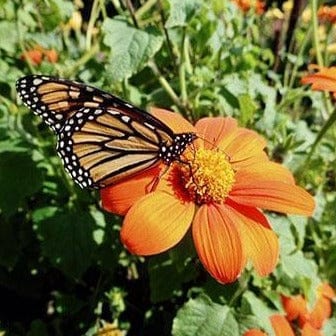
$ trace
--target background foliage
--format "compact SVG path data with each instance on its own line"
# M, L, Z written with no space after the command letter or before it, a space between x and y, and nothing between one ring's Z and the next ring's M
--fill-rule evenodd
M324 134L316 150L308 156L312 144L334 108L328 97L301 85L299 79L307 70L308 64L315 62L311 23L298 13L295 29L289 28L290 12L283 8L281 19L273 14L278 3L268 1L269 11L261 16L253 12L243 13L230 1L173 0L124 2L97 0L84 4L79 1L55 0L36 1L0 0L0 299L0 327L8 335L96 335L109 328L111 335L190 335L213 335L238 336L251 327L260 327L273 334L267 317L281 307L279 293L292 294L303 292L313 303L316 286L322 279L336 285L336 208L335 127ZM47 127L18 101L15 90L15 82L19 77L30 73L51 74L83 81L112 92L143 108L153 105L178 111L193 122L203 116L230 115L238 119L241 125L255 129L267 138L269 155L276 161L284 163L296 174L297 182L316 196L317 208L312 219L270 213L269 217L281 241L280 262L275 272L267 278L261 278L247 270L235 284L223 286L218 284L205 273L197 260L192 244L188 238L171 251L145 260L129 255L119 243L120 219L100 210L96 192L79 189L66 175L55 152L55 139ZM328 26L321 42L328 46L335 37L334 27ZM336 320L332 317L324 327L325 335L335 335ZM335 62L335 55L324 47L323 55L327 66Z

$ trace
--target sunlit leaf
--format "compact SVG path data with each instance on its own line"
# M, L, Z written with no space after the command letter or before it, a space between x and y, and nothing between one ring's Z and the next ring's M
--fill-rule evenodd
M173 330L172 335L177 336L239 336L239 331L238 324L229 307L212 302L208 297L204 296L197 297L199 298L189 300L179 311L173 323Z
M137 71L141 70L146 64L150 58L154 56L161 46L163 41L162 37L158 30L154 28L138 29L128 24L127 21L121 18L117 18L113 19L106 19L103 25L103 30L105 35L103 43L111 49L111 53L109 56L109 61L106 68L111 77L111 80L118 81L128 78Z
M184 26L200 6L201 2L198 0L169 0L170 6L170 14L168 19L165 25L167 27L165 28L170 28L178 26Z

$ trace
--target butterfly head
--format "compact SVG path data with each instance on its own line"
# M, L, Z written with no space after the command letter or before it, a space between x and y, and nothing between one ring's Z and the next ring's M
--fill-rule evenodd
M190 132L188 133L183 133L175 134L170 145L167 145L167 143L162 143L160 147L159 153L158 155L164 163L165 164L169 166L173 161L179 160L181 155L184 151L197 137L196 133Z

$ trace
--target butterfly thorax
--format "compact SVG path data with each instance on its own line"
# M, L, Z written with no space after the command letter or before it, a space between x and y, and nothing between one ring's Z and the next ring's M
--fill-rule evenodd
M181 155L187 147L190 144L197 138L196 134L192 132L188 133L183 133L175 134L172 140L172 141L171 145L166 142L162 142L160 145L158 156L164 163L164 164L169 165L174 161L179 160L179 159Z

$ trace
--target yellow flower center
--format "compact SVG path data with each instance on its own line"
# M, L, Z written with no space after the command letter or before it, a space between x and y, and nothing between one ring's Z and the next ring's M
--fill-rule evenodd
M196 152L190 151L184 155L184 159L185 163L177 163L178 167L178 172L175 173L179 175L180 187L183 187L183 195L187 194L188 198L199 204L214 202L218 203L224 200L228 195L232 188L235 181L235 173L229 161L229 159L223 152L201 148L196 150Z

